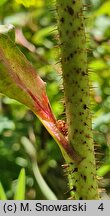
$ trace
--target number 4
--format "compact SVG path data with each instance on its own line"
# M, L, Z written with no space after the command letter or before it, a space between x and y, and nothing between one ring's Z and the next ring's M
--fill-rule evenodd
M103 211L104 210L103 203L101 203L98 208L99 210Z

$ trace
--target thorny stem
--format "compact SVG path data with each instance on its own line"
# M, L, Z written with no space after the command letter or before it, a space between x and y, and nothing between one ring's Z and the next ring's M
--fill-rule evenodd
M63 81L65 98L66 110L67 121L68 127L68 141L71 146L77 153L81 158L85 158L78 164L71 163L65 158L68 164L65 169L69 179L69 185L71 193L73 199L88 200L94 200L99 199L98 192L98 188L96 176L96 169L94 153L94 146L93 139L91 118L90 109L90 103L89 82L87 64L87 56L86 41L84 21L82 0L57 0L56 4L58 16L58 26L61 45L61 56Z

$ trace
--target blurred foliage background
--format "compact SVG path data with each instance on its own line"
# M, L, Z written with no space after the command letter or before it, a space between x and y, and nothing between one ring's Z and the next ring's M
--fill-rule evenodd
M13 199L16 188L17 180L21 168L25 168L26 176L26 190L25 199L46 199L45 195L39 186L38 180L32 167L34 157L43 177L49 186L56 195L58 199L66 199L69 195L64 193L68 190L67 185L67 180L61 166L64 162L62 155L56 143L50 136L46 130L33 113L24 106L17 102L2 95L0 95L0 180L5 191L8 199ZM0 24L7 24L11 23L15 26L16 34L16 42L21 50L33 65L38 73L47 84L47 93L51 103L51 105L55 114L58 119L65 119L65 111L63 99L61 69L59 57L58 36L56 22L55 0L33 0L29 1L25 0L0 0ZM87 11L85 12L87 17L86 24L87 38L89 51L88 54L88 60L90 79L91 93L91 111L93 115L93 119L94 139L96 144L98 143L103 154L99 154L97 163L98 167L97 174L104 177L100 184L100 186L105 188L109 196L110 182L110 0L84 0L88 5ZM34 147L34 154L31 148L31 144Z

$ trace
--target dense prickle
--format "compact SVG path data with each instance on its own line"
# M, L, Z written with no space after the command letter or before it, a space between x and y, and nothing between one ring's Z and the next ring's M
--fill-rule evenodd
M69 142L73 148L80 156L85 158L75 169L79 171L74 172L74 164L71 164L67 170L68 170L70 189L74 195L76 199L98 199L97 185L94 152L93 137L92 132L90 108L89 82L88 78L87 59L87 55L86 38L84 28L84 21L83 12L84 8L81 0L57 0L58 25L60 38L61 48L61 57L63 77L64 92L65 96L66 112L68 128L68 138Z

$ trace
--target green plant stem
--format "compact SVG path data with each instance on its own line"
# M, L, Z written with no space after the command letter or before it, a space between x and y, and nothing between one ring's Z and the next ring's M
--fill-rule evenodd
M89 82L87 64L87 56L86 39L83 12L84 8L81 0L57 0L56 4L58 16L58 26L61 45L61 56L62 70L64 90L65 97L66 111L67 120L68 128L68 139L69 143L81 158L83 158L81 162L77 164L69 163L66 169L68 175L71 194L73 199L79 199L94 200L99 199L98 192L98 188L96 176L96 169L94 153L94 149L91 118L90 109L90 103ZM64 159L68 162L66 158Z
M7 198L3 187L1 181L0 183L0 200L7 200Z
M36 154L37 156L36 150L33 145L30 141L30 140L25 137L22 137L21 142L25 149L31 159L32 164L32 168L36 181L38 184L40 188L40 189L44 195L47 200L57 200L57 198L53 191L51 190L45 181L41 174L38 166L37 161Z

